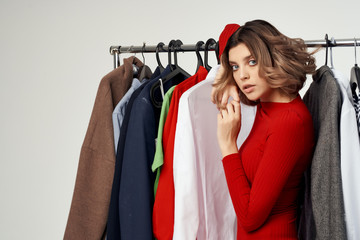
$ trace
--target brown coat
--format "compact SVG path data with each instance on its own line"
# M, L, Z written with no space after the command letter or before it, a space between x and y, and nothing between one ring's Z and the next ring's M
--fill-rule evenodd
M67 225L65 230L64 239L89 239L98 240L104 238L110 200L115 164L115 154L112 117L112 112L117 104L131 86L133 78L133 63L139 67L143 65L136 57L131 57L124 60L124 64L103 77L100 83L85 138L81 150L72 202L69 214Z

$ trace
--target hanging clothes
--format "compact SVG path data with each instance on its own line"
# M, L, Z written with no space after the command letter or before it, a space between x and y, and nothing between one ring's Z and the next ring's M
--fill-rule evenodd
M126 107L129 101L131 96L136 89L141 85L141 83L138 78L134 78L131 87L119 102L116 106L113 112L112 116L114 131L115 154L116 154L118 145L117 143L118 143L120 135L120 129L124 118L125 112Z
M347 239L344 214L344 206L341 175L340 156L340 138L339 134L340 130L340 117L342 102L341 92L331 70L328 66L321 66L313 76L313 81L305 94L303 99L309 110L312 116L314 125L316 146L314 150L311 167L306 173L305 188L305 195L299 229L300 239L335 239L343 240Z
M175 209L174 232L173 239L196 239L200 240L207 239L236 239L236 217L227 186L221 161L221 154L218 146L216 133L217 125L217 117L218 111L215 105L211 102L210 95L214 79L218 70L219 66L215 66L211 70L204 81L195 85L183 94L180 99L179 106L175 137L173 166L175 193ZM254 120L256 108L248 106L242 105L242 126L238 140L238 146L240 146L246 138L250 131Z
M357 64L353 67L352 67L350 75L350 85L352 94L353 102L353 108L354 106L357 121L359 137L360 137L360 84L359 86L360 78L360 69L357 65Z
M161 168L161 174L160 174L158 186L155 198L153 213L153 231L155 236L158 240L167 239L171 239L173 235L174 217L174 196L173 173L172 160L173 162L173 151L178 109L178 102L183 92L184 92L196 84L204 80L208 72L204 67L200 66L200 67L196 74L176 86L173 92L168 114L164 127L163 134L164 162Z
M353 99L353 104L355 111L357 122L358 128L359 138L360 136L360 93L355 97Z
M133 103L124 146L119 194L120 232L122 240L131 239L153 239L152 228L152 213L154 198L154 194L153 190L155 177L151 170L151 165L154 159L155 147L155 141L160 114L160 110L153 105L150 94L152 87L160 78L164 78L170 74L170 65L156 78L151 80L143 89ZM179 74L163 83L164 90L165 92L177 82L185 80L185 75ZM154 97L163 101L159 91L156 91Z
M112 113L115 107L131 86L133 78L133 63L138 67L144 66L140 60L134 57L124 59L123 65L110 72L100 82L91 116L85 138L81 149L74 192L69 215L64 235L64 239L92 239L96 240L104 238L105 229L108 212L115 163L113 127L112 120Z
M355 240L360 239L360 174L359 176L360 168L360 144L356 119L355 110L352 103L352 95L349 80L340 72L334 69L332 69L333 74L339 85L341 92L343 101L341 110L340 123L340 148L341 170L342 185L344 198L345 220L348 240Z
M132 93L125 110L124 118L121 126L119 139L117 145L118 145L117 149L118 149L116 156L115 168L111 194L107 224L107 240L116 239L120 239L120 223L119 196L120 182L122 170L122 159L124 148L123 148L126 138L127 131L131 112L134 101L138 96L149 81L145 80L143 84L140 86ZM153 75L158 75L160 71L155 71Z
M158 132L156 140L156 149L154 159L152 166L152 172L156 172L156 176L154 186L154 197L155 197L158 185L160 174L160 168L163 164L164 154L162 141L163 143L162 135L163 137L163 130L164 126L168 113L173 92L176 86L172 86L166 93L162 104L161 113L159 121Z
M170 66L160 73L159 67L150 78L151 70L135 57L124 59L124 64L106 75L100 83L85 138L81 150L74 192L64 239L148 239L219 239L235 239L238 229L233 205L228 191L234 187L231 173L226 181L224 171L228 172L238 163L230 156L221 163L221 154L216 141L216 106L210 102L210 92L218 67L214 67L208 75L206 68L200 67L196 74L190 77L182 75L185 71L176 65L176 71L171 71ZM359 124L357 130L360 137L360 100L359 85L357 85L357 94L353 94L355 111L352 111L346 97L349 89L345 77L323 65L314 76L314 81L305 95L304 100L312 115L315 129L316 146L311 167L306 173L305 197L299 231L300 239L359 239L360 210L358 203L360 199L360 182L357 176L360 162L356 161L360 151L359 138L354 138L354 112ZM242 117L242 126L237 143L240 147L249 134L254 122L256 108L241 104ZM152 96L154 86L161 78L166 79L164 83L164 102L158 88ZM139 70L139 80L134 77L134 64ZM162 109L157 108L154 103L159 104L163 101ZM359 71L354 73L358 82L360 78ZM220 45L221 52L225 45Z

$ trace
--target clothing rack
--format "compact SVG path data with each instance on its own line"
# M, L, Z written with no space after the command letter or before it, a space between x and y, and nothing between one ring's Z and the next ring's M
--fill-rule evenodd
M119 55L122 53L148 53L176 51L177 52L192 52L197 50L200 51L205 51L205 44L200 45L202 46L197 46L197 44L183 44L179 46L174 47L167 45L161 45L163 46L155 45L151 45L147 46L144 42L143 46L110 46L110 54L114 56L114 68L119 67ZM346 39L336 39L332 38L331 40L327 39L327 34L324 40L305 40L305 44L310 48L317 47L351 47L360 46L360 38ZM215 51L218 43L213 43L206 46L208 51Z

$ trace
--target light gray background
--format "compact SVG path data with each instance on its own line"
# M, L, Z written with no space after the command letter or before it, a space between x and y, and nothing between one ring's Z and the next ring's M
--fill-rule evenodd
M327 32L329 37L342 38L360 38L359 16L360 0L334 1L316 1L312 0L294 1L285 0L257 1L166 1L106 1L0 0L0 194L0 239L62 239L72 198L80 150L85 134L99 83L102 77L113 69L113 60L108 50L111 45L142 45L144 41L149 45L156 45L160 40L168 44L171 39L180 39L186 44L194 44L199 40L205 41L211 37L217 39L225 24L234 22L242 24L249 20L260 18L269 21L285 34L291 37L300 37L306 40L323 39ZM348 77L354 62L354 48L333 48L334 66ZM194 53L178 53L179 65L193 74L196 67L196 58ZM153 70L156 66L155 54L145 54L146 62ZM325 63L324 50L316 54L319 67ZM210 54L210 65L215 63L215 55ZM164 53L161 57L165 66L167 57ZM122 59L131 55L121 55Z

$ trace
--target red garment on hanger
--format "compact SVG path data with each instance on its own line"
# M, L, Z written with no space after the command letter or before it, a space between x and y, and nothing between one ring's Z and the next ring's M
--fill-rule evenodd
M159 240L167 239L166 240L172 239L174 226L174 192L173 169L173 158L175 135L179 101L182 94L196 84L204 80L209 72L203 67L201 65L196 74L176 86L173 93L168 113L164 127L163 134L164 163L161 170L158 186L155 198L153 213L153 230L155 238Z

